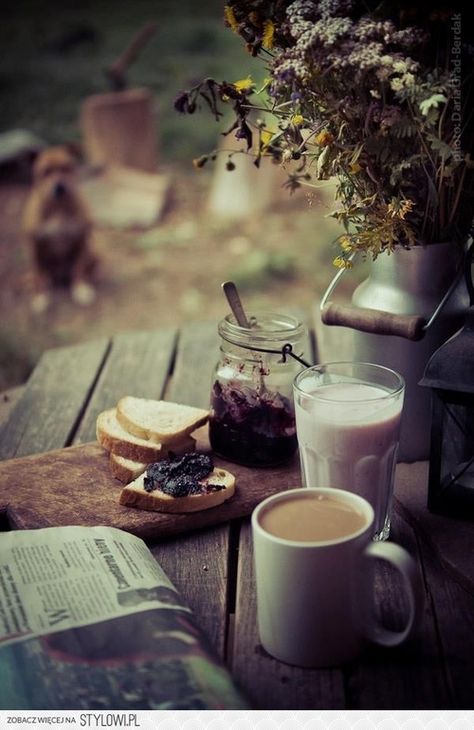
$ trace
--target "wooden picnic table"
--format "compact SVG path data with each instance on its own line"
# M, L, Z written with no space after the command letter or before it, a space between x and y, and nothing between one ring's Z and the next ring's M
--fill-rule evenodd
M191 608L218 655L222 658L256 709L406 709L469 708L473 707L474 609L474 583L472 563L472 524L431 515L426 510L426 464L399 465L391 538L406 547L419 563L426 589L426 607L421 628L416 637L397 649L368 648L360 659L338 669L306 670L285 665L267 655L260 645L257 630L251 536L248 518L151 543L152 552ZM181 328L117 334L111 338L49 350L40 359L0 434L0 459L7 459L93 441L97 413L114 405L123 394L168 399L200 407L208 406L211 372L217 357L218 342L215 323L192 323ZM388 568L377 569L381 615L394 627L405 609L397 576Z

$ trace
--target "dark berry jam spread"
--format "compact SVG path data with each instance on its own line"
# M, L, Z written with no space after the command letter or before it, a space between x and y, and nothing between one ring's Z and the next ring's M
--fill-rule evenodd
M225 485L213 484L203 484L202 481L206 479L213 470L214 466L212 459L209 455L197 452L185 454L182 458L172 458L151 464L147 468L144 479L144 488L147 493L157 489L173 497L182 497L195 494L203 494L223 489Z
M233 461L254 466L268 466L286 461L296 452L297 444L294 410L291 401L280 394L265 390L259 391L230 382L226 385L216 381L213 386L211 396L211 408L209 424L209 436L212 449L217 453Z

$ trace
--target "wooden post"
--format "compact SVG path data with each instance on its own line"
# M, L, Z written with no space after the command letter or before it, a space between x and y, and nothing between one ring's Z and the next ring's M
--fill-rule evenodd
M89 164L95 167L118 165L142 170L148 172L156 172L157 164L157 136L156 123L153 105L153 97L150 91L140 88L95 95L88 98L82 104L80 120L85 155Z

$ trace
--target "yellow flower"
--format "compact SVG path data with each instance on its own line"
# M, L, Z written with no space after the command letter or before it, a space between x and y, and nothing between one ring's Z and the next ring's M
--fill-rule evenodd
M333 261L333 265L341 269L349 269L353 268L353 262L346 259L341 256L337 256Z
M274 45L274 39L275 29L274 25L272 21L268 19L264 22L263 27L262 43L262 47L267 50L271 50Z
M240 92L250 91L254 86L255 85L250 76L249 75L246 79L242 79L237 81L233 83L233 86Z
M334 141L334 137L332 133L327 130L323 130L316 136L315 141L317 145L324 146L328 146Z
M355 174L359 173L363 168L362 169L361 165L357 162L350 164L349 168L352 173Z
M291 123L296 126L301 126L304 122L304 117L300 114L294 114L291 119Z
M224 8L224 14L225 20L227 24L234 32L239 33L239 24L235 16L233 9L228 4Z
M264 128L261 132L261 143L262 149L267 148L270 143L272 139L274 134L275 133L270 130Z
M350 237L346 235L344 235L339 238L339 243L342 249L347 252L351 252L353 249L352 243Z

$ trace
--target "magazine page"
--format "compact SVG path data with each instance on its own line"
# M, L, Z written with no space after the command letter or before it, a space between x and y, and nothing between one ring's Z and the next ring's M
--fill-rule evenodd
M249 706L233 684L227 671L212 655L189 610L142 540L121 530L104 527L59 527L36 530L6 532L0 535L0 671L3 681L0 685L0 709L93 709L224 708L241 709Z

